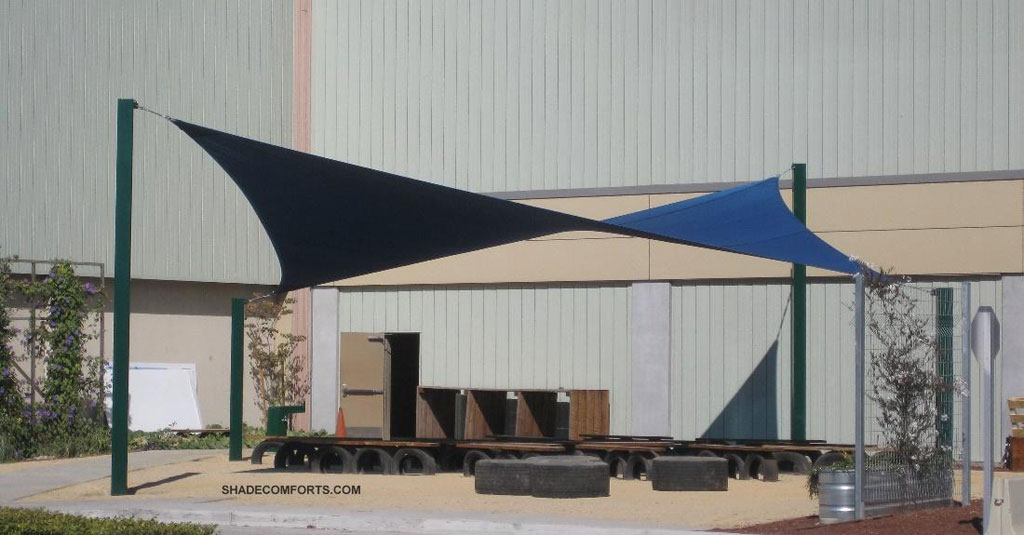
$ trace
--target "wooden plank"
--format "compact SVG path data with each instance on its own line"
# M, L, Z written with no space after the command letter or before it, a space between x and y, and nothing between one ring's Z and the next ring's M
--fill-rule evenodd
M569 440L579 440L582 435L607 435L609 431L609 395L607 390L570 390L569 395L570 399Z
M1007 403L1009 410L1024 409L1024 397L1014 397L1007 399Z
M562 445L557 443L512 442L498 441L472 441L470 442L460 442L453 444L454 447L462 449L477 449L499 451L505 451L509 450L516 451L545 452L564 452L566 448Z
M1024 424L1024 414L1011 414L1010 416L1009 414L1011 424Z

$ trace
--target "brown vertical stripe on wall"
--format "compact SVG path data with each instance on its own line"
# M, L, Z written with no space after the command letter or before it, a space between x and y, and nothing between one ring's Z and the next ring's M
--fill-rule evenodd
M311 146L311 60L312 38L312 0L293 0L293 80L292 147L296 150L309 152ZM310 368L308 341L311 337L311 302L309 289L303 289L290 293L294 300L292 322L292 333L306 336L306 341L301 342L295 350L304 363L304 368L308 375ZM295 417L295 428L308 431L310 424L308 411ZM310 398L306 395L306 406L310 407Z

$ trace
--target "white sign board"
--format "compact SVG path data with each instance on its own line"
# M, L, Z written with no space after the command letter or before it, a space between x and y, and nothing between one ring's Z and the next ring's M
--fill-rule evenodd
M156 431L170 428L177 429L201 429L203 426L199 409L197 380L195 364L163 363L140 363L129 366L129 429L135 431ZM108 415L111 408L111 400L109 395L106 400ZM108 366L105 376L109 385L111 374Z

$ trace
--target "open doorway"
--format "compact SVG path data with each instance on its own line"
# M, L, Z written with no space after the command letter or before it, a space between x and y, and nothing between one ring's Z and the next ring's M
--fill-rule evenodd
M419 374L419 333L358 333L341 333L340 376L340 408L343 412L346 435L352 437L392 439L415 437L416 396Z

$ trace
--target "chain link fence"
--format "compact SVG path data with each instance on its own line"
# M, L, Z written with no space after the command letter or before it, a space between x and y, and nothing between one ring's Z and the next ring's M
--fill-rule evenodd
M950 282L867 282L864 291L864 386L861 394L864 403L863 438L865 457L862 474L862 515L871 516L913 508L950 505L961 500L969 489L963 485L963 464L969 452L965 452L965 429L969 428L969 371L965 346L968 317L969 289L966 284Z

